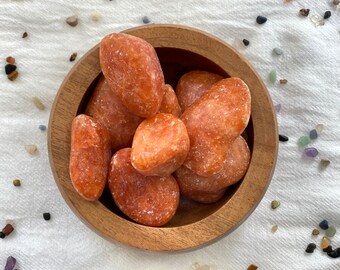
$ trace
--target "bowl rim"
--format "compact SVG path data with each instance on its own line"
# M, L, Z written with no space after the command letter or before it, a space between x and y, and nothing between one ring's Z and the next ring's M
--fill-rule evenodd
M222 40L208 33L191 27L171 24L153 24L128 29L122 32L144 38L155 47L171 47L189 50L204 56L216 63L232 77L241 71L243 79L248 85L255 85L250 90L252 95L252 115L254 127L254 141L252 157L248 170L241 184L232 197L214 213L196 222L178 227L149 227L131 222L113 213L99 202L89 202L81 198L74 190L69 178L65 172L68 168L63 168L69 157L62 161L58 159L70 148L66 145L70 139L69 134L64 133L65 122L57 119L58 114L66 113L67 123L66 128L70 129L70 117L77 115L74 110L65 112L65 108L71 107L72 100L68 98L79 100L82 96L82 90L74 91L78 84L87 83L97 77L100 69L98 57L99 53L99 44L90 49L73 67L66 76L57 93L50 114L48 134L48 150L51 169L58 188L67 204L81 221L104 238L120 242L130 246L147 250L162 251L173 251L193 249L213 243L222 237L232 232L246 220L255 209L262 199L270 183L276 164L278 149L278 132L276 116L270 95L258 73L246 59L233 48ZM80 69L88 76L84 82L76 75ZM238 66L231 66L221 55L238 62ZM196 45L200 42L208 45L201 47ZM246 195L250 190L254 191L250 196ZM261 119L259 126L254 123ZM212 45L214 52L209 49ZM270 126L269 130L263 127ZM227 66L231 69L225 70Z

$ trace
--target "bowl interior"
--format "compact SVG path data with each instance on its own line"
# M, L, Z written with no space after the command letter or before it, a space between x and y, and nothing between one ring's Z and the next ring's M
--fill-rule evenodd
M186 50L174 48L156 48L156 51L161 64L165 79L165 83L170 84L175 90L175 88L180 77L184 74L192 70L204 70L218 74L226 78L230 76L220 67L208 59L198 54ZM165 225L162 227L173 227L185 225L193 223L205 218L215 212L231 198L240 185L241 181L240 182L228 188L223 198L215 203L207 204L198 203L191 200L187 199L182 196L180 202L179 207L174 217ZM105 207L115 214L132 222L134 222L122 212L120 210L115 203L107 186L99 200ZM84 113L88 102L102 73L100 73L94 81L89 86L78 108L77 114ZM252 152L253 146L253 128L252 121L251 119L245 131L245 137Z

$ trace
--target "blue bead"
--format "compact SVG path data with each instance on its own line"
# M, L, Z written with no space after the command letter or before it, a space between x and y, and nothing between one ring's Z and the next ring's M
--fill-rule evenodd
M149 18L146 16L145 15L142 19L143 23L146 24L150 23L151 22Z
M314 129L310 131L309 135L310 139L314 140L315 139L318 137L317 131Z
M323 220L322 223L321 221L319 225L321 229L326 230L329 228L328 221L327 220Z
M45 131L46 130L46 126L44 125L39 125L39 129L42 131Z

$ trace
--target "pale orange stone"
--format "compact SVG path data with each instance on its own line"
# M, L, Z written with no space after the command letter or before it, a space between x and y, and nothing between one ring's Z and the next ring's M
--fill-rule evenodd
M223 188L227 187L236 183L243 177L246 172L249 165L250 159L250 151L246 142L243 138L244 137L238 136L232 144L226 159L220 172L211 176L207 177L202 176L198 175L189 169L182 165L178 170L175 171L174 175L180 187L181 192L190 190L210 192L214 192Z
M188 190L184 192L181 191L181 194L186 197L194 201L206 204L208 204L216 202L221 199L224 195L227 188L223 188L223 189L216 191L212 192L196 191L192 190Z
M186 158L189 150L189 137L185 126L181 120L173 115L161 113L147 119L142 122L137 129L133 139L131 155L131 160L133 167L143 175L150 175L163 176L171 174L181 166Z
M203 95L206 92L217 82L223 79L223 77L217 74L206 71L199 70L195 70L187 73L182 76L178 82L176 88L176 92L179 103L182 111L184 111Z
M165 84L164 87L165 88L164 93L165 91L164 95L159 112L162 113L170 113L177 117L179 117L180 116L182 112L180 107L178 101L176 94L173 89L171 85L167 84Z
M221 80L217 83L197 101L184 111L181 118L187 129L190 140L190 148L188 156L184 163L185 166L201 176L211 176L221 171L232 143L244 130L248 123L250 116L251 99L248 87L240 78L229 78Z

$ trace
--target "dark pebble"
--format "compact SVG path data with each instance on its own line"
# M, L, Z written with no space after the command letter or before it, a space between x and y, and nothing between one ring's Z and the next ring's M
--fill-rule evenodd
M287 136L279 134L279 141L284 142L288 141L289 139Z
M326 220L322 220L324 221L320 222L319 227L324 230L327 230L329 228L328 221Z
M75 52L76 53L72 53L72 55L70 57L69 61L71 62L75 61L76 57L77 57L77 53Z
M46 219L46 221L51 219L51 217L50 213L43 213L43 217L45 221Z
M145 15L142 19L143 23L146 24L150 23L152 21L146 16Z
M307 17L309 15L310 9L300 9L299 13L300 13L301 16Z
M48 128L44 125L39 125L39 129L42 131L44 131Z
M26 38L28 35L27 31L26 33L25 31L22 36L22 38Z
M259 24L263 24L266 23L267 19L267 18L263 16L259 16L256 18L256 22Z
M310 131L309 135L310 139L314 140L315 139L318 137L317 131L314 129Z
M313 243L312 243L308 244L308 245L305 251L307 252L305 253L313 253L316 248L316 245Z
M5 67L5 71L7 75L8 75L15 71L17 67L16 66L16 65L11 64L7 64Z
M340 248L337 248L332 251L327 253L328 256L332 258L339 258L340 256Z
M6 237L6 235L2 232L0 232L0 238L2 239Z
M331 11L326 11L324 14L324 19L327 19L331 17Z
M330 244L328 247L323 249L323 253L324 252L328 253L333 251L332 247Z
M21 186L21 181L19 179L15 179L14 181L13 179L13 185L17 187Z
M245 46L247 46L251 43L246 39L243 39L242 41Z

